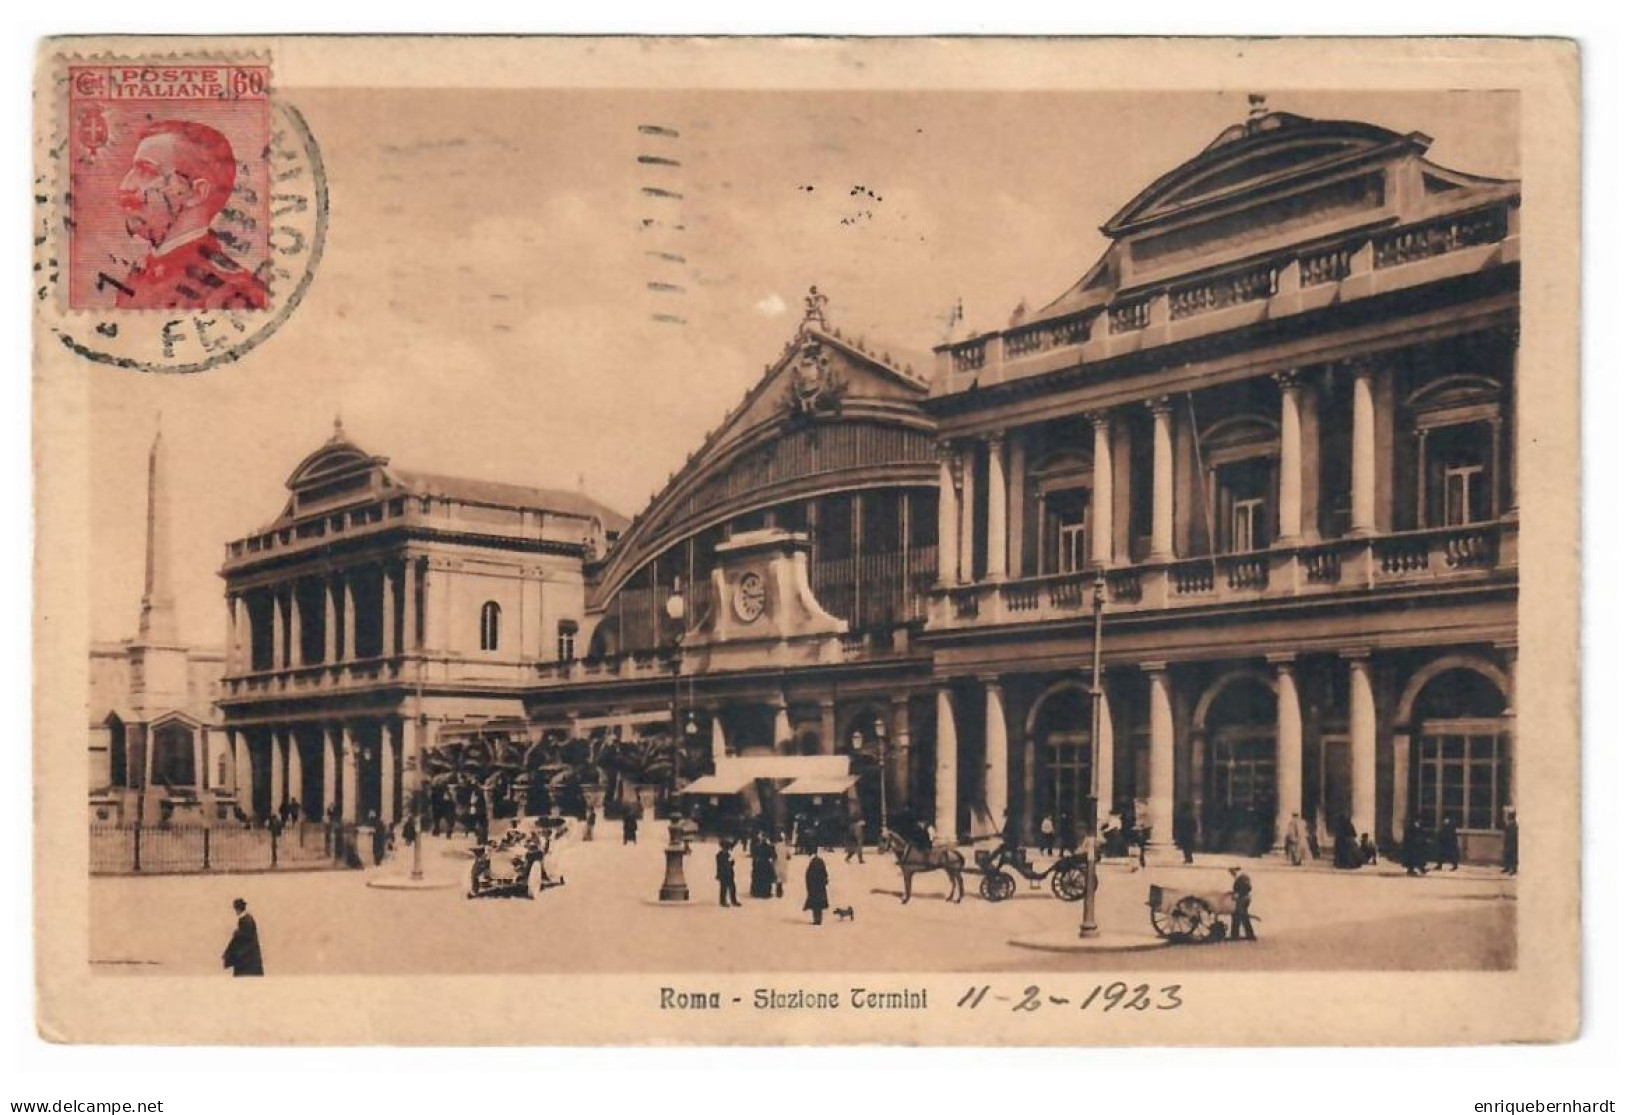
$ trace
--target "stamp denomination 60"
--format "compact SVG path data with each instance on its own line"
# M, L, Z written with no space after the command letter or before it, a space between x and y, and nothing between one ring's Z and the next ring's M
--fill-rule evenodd
M262 60L138 59L65 63L59 77L62 118L37 180L37 302L61 343L86 359L143 371L198 372L238 359L275 332L302 301L320 258L327 216L325 175L315 142L298 111L273 96L271 65Z

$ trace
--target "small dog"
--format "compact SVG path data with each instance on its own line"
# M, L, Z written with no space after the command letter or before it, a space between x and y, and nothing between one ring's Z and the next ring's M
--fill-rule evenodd
M853 907L849 906L840 908L833 908L832 913L838 920L855 921L855 915Z

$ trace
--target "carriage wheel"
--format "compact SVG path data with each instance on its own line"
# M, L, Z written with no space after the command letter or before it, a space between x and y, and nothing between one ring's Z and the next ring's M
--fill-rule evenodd
M1064 860L1057 864L1051 876L1051 887L1055 896L1066 902L1074 902L1082 900L1086 895L1088 880L1086 864L1080 860Z
M1003 870L983 874L979 887L980 897L989 902L1001 902L1013 896L1016 888L1015 880Z
M545 875L542 862L536 859L529 866L526 878L526 890L528 897L534 900L540 896L545 887Z
M1168 938L1170 933L1169 915L1156 905L1150 905L1150 920L1153 928L1159 938Z
M1186 896L1178 900L1168 915L1169 935L1176 939L1205 941L1211 939L1216 916L1212 906L1204 899L1193 896Z

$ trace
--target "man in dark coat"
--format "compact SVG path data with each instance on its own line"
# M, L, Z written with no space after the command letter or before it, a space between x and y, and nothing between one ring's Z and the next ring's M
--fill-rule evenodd
M238 916L237 926L223 954L223 967L230 968L234 977L264 976L263 961L254 918L247 911L246 902L239 898L233 901L233 907Z
M805 910L811 911L814 925L822 925L823 911L829 907L828 886L829 879L826 865L815 849L806 869L805 880L807 895L804 905Z
M1446 815L1442 821L1435 837L1435 870L1442 870L1445 864L1449 864L1452 871L1459 870L1460 850L1458 834L1455 822L1452 816Z
M1414 817L1406 828L1402 845L1402 862L1408 876L1425 875L1427 871L1427 864L1430 840L1428 831L1419 817Z
M1231 867L1234 912L1231 925L1231 939L1257 941L1256 935L1250 915L1250 905L1252 886L1249 876L1238 867Z
M734 864L731 853L731 842L724 840L719 846L716 856L716 878L719 885L719 904L723 907L737 907L741 906L737 893Z
M1518 870L1519 848L1519 831L1515 812L1508 810L1503 835L1503 874L1516 875Z
M1173 825L1173 835L1175 844L1182 854L1184 864L1192 864L1196 838L1196 818L1194 808L1188 800L1182 803L1175 817Z

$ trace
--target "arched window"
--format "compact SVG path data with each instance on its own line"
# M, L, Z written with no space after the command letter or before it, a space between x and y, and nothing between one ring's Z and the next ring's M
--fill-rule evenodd
M495 601L487 601L482 605L480 621L480 649L484 651L493 651L499 648L501 609Z

